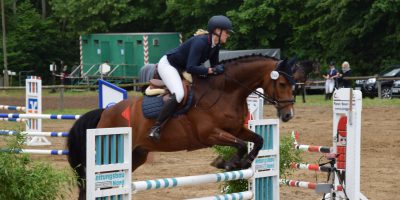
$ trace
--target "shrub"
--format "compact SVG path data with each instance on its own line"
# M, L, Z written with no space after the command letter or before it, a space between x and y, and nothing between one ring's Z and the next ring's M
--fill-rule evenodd
M291 136L285 136L280 139L280 170L279 168L280 177L286 177L290 175L295 170L290 168L290 163L295 162L301 162L300 151L293 148L293 144L294 140ZM222 183L221 188L222 193L226 193L227 194L231 193L235 193L248 190L248 184L247 180L237 180L233 181L230 181ZM236 154L236 149L231 147L215 146L214 148L216 152L220 155L226 160L230 158L235 152Z
M49 163L34 161L31 160L29 155L13 153L20 150L25 139L22 135L16 135L18 136L14 139L9 140L8 149L0 151L0 199L27 200L44 200L65 199L67 198L65 190L71 191L72 187L75 186L76 180L75 175L69 170L64 170L54 169Z

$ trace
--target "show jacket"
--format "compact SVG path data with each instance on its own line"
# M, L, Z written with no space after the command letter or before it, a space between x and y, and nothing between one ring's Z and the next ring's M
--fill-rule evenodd
M219 55L220 45L216 45L215 47L211 48L211 35L207 34L205 35L201 35L195 36L191 38L178 47L168 52L167 55L168 60L173 67L177 68L177 70L181 72L185 70L189 73L199 75L205 75L208 73L208 69L202 64L209 59L211 67L219 63Z

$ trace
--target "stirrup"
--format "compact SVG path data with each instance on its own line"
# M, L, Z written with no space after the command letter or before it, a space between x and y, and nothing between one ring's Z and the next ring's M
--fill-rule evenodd
M156 125L152 127L148 136L148 137L154 141L159 141L161 136L160 132L161 126L157 125Z

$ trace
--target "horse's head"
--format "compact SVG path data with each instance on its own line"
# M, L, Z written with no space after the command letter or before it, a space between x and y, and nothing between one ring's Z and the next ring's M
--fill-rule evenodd
M262 86L269 99L267 99L268 102L273 104L276 108L278 112L278 116L283 122L287 122L294 116L294 112L293 107L294 101L292 93L292 89L295 82L291 69L292 65L294 65L295 60L289 60L291 61L284 60L278 63L276 67L268 75L269 71L265 76Z

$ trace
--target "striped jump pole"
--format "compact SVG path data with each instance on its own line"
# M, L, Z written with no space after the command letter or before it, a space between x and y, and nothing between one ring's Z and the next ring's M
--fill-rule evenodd
M296 169L307 170L316 171L327 172L331 172L332 170L332 168L328 166L321 166L317 164L298 163L291 163L291 168Z
M159 179L142 181L134 182L132 184L132 191L135 192L147 190L151 190L165 188L179 187L182 186L197 185L211 183L215 183L234 180L244 179L248 179L254 175L253 169L246 169L248 170L243 170L228 172L213 174L209 174L193 176L170 178Z
M24 122L28 121L28 119L14 118L0 118L0 121L17 122Z
M301 151L306 152L311 152L328 153L332 153L334 152L332 147L322 146L316 146L310 145L298 144L299 134L297 131L292 131L292 137L294 140L294 148Z
M28 114L10 113L0 113L0 118L4 118L15 119L19 118L22 119L54 119L71 120L75 120L79 118L81 116L79 115L58 114Z
M0 130L0 135L5 135L3 136L12 135L17 135L19 134L29 136L36 136L53 137L68 137L69 132L27 132L25 131L21 132L9 130Z
M22 106L16 106L4 105L0 105L0 110L9 110L22 111L26 111L26 107Z
M12 149L14 150L6 149L1 149L2 152L22 153L28 154L32 154L49 155L68 155L69 153L69 151L67 150L50 150L32 149Z
M304 145L295 145L295 149L305 152L311 152L328 153L332 153L333 151L331 147L323 146Z
M218 195L205 197L196 198L186 199L189 200L249 200L253 198L253 192L249 191L243 191L245 192L241 192L229 194Z
M280 179L280 184L292 187L304 188L309 189L316 189L318 185L327 184L325 183L318 183L302 181L292 180L284 179ZM338 185L334 188L331 189L334 189L336 191L342 191L343 189L344 188L340 185ZM333 185L332 186L333 188Z

